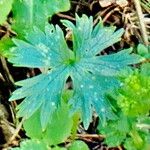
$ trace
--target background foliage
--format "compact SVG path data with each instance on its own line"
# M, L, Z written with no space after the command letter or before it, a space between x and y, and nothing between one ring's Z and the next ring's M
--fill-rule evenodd
M150 124L149 111L150 113L149 77L150 73L149 54L149 21L148 16L150 12L149 2L146 0L140 0L126 1L128 0L116 1L108 0L107 3L102 0L96 1L50 0L8 0L6 1L0 0L0 46L1 62L0 69L0 81L2 88L0 88L0 140L0 148L6 148L26 150L31 149L73 150L80 149L84 150L91 149L102 149L104 147L132 150L150 150L150 138L149 134ZM6 61L4 57L8 57ZM11 102L7 102L8 98Z

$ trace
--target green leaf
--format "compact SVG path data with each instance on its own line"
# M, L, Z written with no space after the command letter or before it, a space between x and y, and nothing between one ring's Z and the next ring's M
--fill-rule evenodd
M70 147L69 146L69 150L89 150L88 146L82 141L74 141Z
M138 54L148 59L150 58L150 46L148 46L150 45L146 46L142 44L138 44L137 50Z
M73 93L73 91L72 90L68 90L68 88L66 91L66 89L63 91L62 98L65 103L68 103L68 100L72 97Z
M72 119L73 117L73 124L71 132L72 133L71 138L74 140L76 138L76 134L78 129L78 126L80 122L80 114L81 113L77 112L73 115Z
M85 15L84 14L81 18L76 15L76 26L74 26L71 22L66 20L62 20L63 24L67 27L71 29L73 32L73 49L77 58L78 59L84 57L90 57L94 56L99 53L106 48L119 41L122 38L120 38L123 33L123 29L121 29L115 32L115 27L102 27L98 24L93 31L93 18L91 17L89 18ZM98 29L98 30L95 29L99 28ZM94 31L96 30L97 32Z
M46 144L43 142L39 140L35 140L31 139L33 140L25 140L22 142L21 143L20 147L14 148L10 148L13 150L49 150Z
M7 16L9 13L12 7L13 0L0 0L0 25L2 25L7 18Z
M94 109L99 115L103 123L105 123L107 119L114 119L115 117L112 111L110 103L105 98L105 92L111 88L119 86L119 82L117 79L117 75L120 70L127 67L128 65L138 63L144 59L139 56L131 53L131 49L123 50L116 54L108 55L96 55L105 48L120 40L120 38L123 32L122 29L115 32L113 27L103 27L98 24L94 29L93 26L93 21L92 17L88 18L84 14L81 18L76 15L76 25L74 25L68 21L62 21L72 30L73 38L73 50L70 50L67 45L64 37L63 32L59 26L54 27L53 25L46 25L44 33L38 28L34 28L34 31L27 34L26 41L15 39L13 40L16 45L12 50L13 57L8 59L16 66L22 67L20 66L35 68L46 68L48 71L30 79L24 80L16 83L17 85L22 86L13 93L10 100L15 100L25 98L18 108L19 109L18 116L23 116L30 117L36 110L40 108L42 129L45 129L52 114L57 108L62 97L62 91L64 91L64 87L68 77L71 77L73 84L73 95L70 101L72 112L80 111L85 128L87 129L92 118L92 113Z
M66 148L55 146L57 147L52 148L52 150L68 150Z
M130 122L128 118L122 114L121 113L118 119L113 121L109 121L106 125L107 126L102 126L100 123L99 127L99 131L106 136L105 142L108 146L113 147L115 147L121 145L122 142L126 139L126 135L127 135L131 128Z
M49 21L48 20L49 17L52 17L53 14L63 11L65 11L69 10L70 6L70 4L69 0L31 0L15 0L13 4L13 10L12 8L14 20L13 29L20 35L25 35L25 34L27 30L31 30L33 26L36 26L44 31L45 23Z
M52 145L58 144L65 141L68 136L70 135L72 126L72 119L69 115L69 106L66 104L62 104L61 107L59 107L57 111L54 112L49 120L47 127L45 131L42 130L42 127L40 123L40 112L39 110L32 115L29 119L25 120L24 124L23 125L27 135L28 136L33 139L35 138L38 139L42 139L49 144ZM30 125L32 124L33 126Z
M141 74L145 76L149 76L150 78L150 63L145 63L141 65Z
M128 150L137 150L137 149L134 144L132 138L128 138L125 142L124 147Z
M0 41L0 55L2 55L6 57L11 57L11 53L10 50L14 45L14 44L11 38L5 37L7 38L2 38Z
M132 138L127 138L127 139L124 144L124 147L128 150L149 150L150 148L150 143L147 142L149 141L145 141L145 143L139 148L137 148Z
M121 108L124 113L125 114L129 116L136 117L136 116L148 114L148 113L150 109L150 98L149 100L150 94L150 77L148 76L146 76L146 72L145 72L143 67L146 65L142 66L141 73L136 71L131 75L125 79L123 86L118 91L119 95L117 99L118 106Z

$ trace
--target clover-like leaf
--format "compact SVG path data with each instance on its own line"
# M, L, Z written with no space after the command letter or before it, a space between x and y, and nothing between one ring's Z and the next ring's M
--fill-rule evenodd
M28 33L25 41L14 39L16 47L12 49L13 57L8 59L16 66L20 66L36 68L47 68L48 71L30 79L17 82L16 84L23 87L16 90L12 95L11 100L15 100L25 98L18 108L19 110L18 115L23 116L30 117L39 107L41 111L41 120L42 128L45 129L48 123L49 118L56 108L59 105L64 87L68 77L71 77L73 84L73 95L70 101L72 105L72 110L75 111L81 110L82 118L85 127L88 128L92 115L93 109L99 114L101 119L105 121L106 119L115 118L115 115L112 113L111 106L104 96L105 92L111 88L119 86L119 82L116 77L118 71L131 64L138 63L143 60L140 56L131 53L130 49L120 51L116 54L108 55L100 55L100 52L109 46L119 41L123 31L122 29L115 31L115 27L103 27L100 23L93 27L93 21L92 17L88 18L85 14L81 18L76 15L76 26L67 20L63 20L64 25L65 25L72 30L73 44L73 49L68 48L64 37L63 32L59 26L54 27L53 25L46 25L44 33L39 29L35 27L33 32Z
M45 141L45 143L49 144L50 145L55 145L64 142L69 136L71 132L72 126L72 117L70 117L69 112L69 107L67 104L63 103L52 115L51 120L49 120L47 127L45 131L42 130L42 127L40 123L40 112L39 110L34 113L31 117L26 120L25 121L23 125L27 135L28 136L32 139L37 139ZM31 124L33 125L37 125L35 126L31 126Z
M20 147L12 148L10 149L13 150L38 150L36 149L41 150L48 150L47 144L46 146L45 143L39 140L34 140L36 139L32 140L25 140L21 142Z
M88 146L82 141L74 141L70 147L69 146L69 150L89 150Z
M3 24L7 17L7 16L9 13L12 7L13 0L0 0L0 25Z
M26 32L26 30L28 30L32 29L33 26L36 26L44 30L45 24L47 21L48 23L48 17L52 17L53 14L63 11L65 11L69 10L70 6L70 4L69 0L31 0L25 0L17 1L19 0L14 0L12 12L13 12L14 21L13 28L18 33L22 35L23 33L23 36Z

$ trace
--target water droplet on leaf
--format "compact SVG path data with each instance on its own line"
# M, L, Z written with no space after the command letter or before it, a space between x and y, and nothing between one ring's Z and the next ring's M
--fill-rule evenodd
M81 85L79 86L82 88L85 86Z

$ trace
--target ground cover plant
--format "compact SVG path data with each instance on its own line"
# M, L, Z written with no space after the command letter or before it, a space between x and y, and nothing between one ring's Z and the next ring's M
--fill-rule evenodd
M0 11L1 17L0 22L2 29L6 29L7 33L3 35L0 41L1 65L2 70L1 77L2 86L9 89L1 90L0 121L1 143L1 149L7 149L26 150L30 149L53 150L63 150L67 149L71 150L106 149L146 150L150 150L150 119L149 115L150 109L150 88L149 39L148 24L143 24L144 17L141 20L142 10L149 16L149 2L134 0L131 4L137 14L137 19L126 18L126 10L131 3L125 0L121 2L118 1L114 2L110 1L107 3L102 0L96 1L43 0L33 0L29 1L25 0L10 0L8 6L8 1L1 0L0 3ZM125 19L122 23L118 24L112 23L113 19L119 18L120 11L123 11ZM139 28L130 28L124 24L127 20ZM111 15L111 9L119 10L116 14L112 14L112 18L109 21L109 15ZM22 70L27 75L15 75ZM109 14L104 14L109 10ZM137 40L132 40L132 36Z

